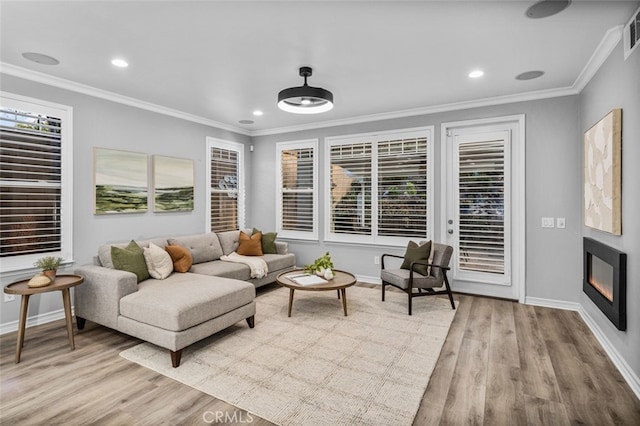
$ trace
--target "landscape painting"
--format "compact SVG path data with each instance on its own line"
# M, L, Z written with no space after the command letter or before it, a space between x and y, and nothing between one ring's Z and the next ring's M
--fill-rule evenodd
M154 212L163 212L192 211L194 208L194 167L193 160L188 159L158 156L153 156L154 183Z
M145 213L148 208L148 154L100 148L94 148L94 175L95 197L95 214L127 213Z

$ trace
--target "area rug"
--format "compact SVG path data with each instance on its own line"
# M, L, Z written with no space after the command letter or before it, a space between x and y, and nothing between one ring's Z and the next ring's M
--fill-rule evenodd
M348 317L344 317L341 303L336 292L296 292L291 317L287 317L288 289L279 288L258 296L255 329L249 329L245 321L184 349L180 368L172 368L168 351L148 343L141 344L122 352L121 356L279 425L411 425L415 416L455 314L446 298L426 297L414 299L412 316L407 315L406 294L388 291L385 303L380 300L381 290L356 286L347 289Z

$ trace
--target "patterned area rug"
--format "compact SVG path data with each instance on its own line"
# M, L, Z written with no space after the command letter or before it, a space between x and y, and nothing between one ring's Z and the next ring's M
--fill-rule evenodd
M385 303L380 300L380 289L352 287L347 289L348 317L343 316L342 306L336 292L296 292L291 319L287 317L288 289L280 288L257 296L256 328L250 330L244 321L185 349L180 368L172 368L167 350L145 343L123 351L121 356L279 425L411 425L415 416L455 314L446 298L426 297L414 299L413 316L408 316L406 294L388 291Z

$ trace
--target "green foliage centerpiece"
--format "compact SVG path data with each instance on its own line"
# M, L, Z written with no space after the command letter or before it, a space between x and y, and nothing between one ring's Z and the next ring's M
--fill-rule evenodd
M319 276L323 277L328 280L332 279L334 276L333 272L334 266L331 259L330 253L326 252L325 254L317 259L311 264L305 265L304 270L308 273L315 274Z

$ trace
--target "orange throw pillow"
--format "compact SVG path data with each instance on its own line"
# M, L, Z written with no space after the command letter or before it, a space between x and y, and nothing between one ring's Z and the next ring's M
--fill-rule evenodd
M169 245L165 247L165 249L171 257L175 271L184 273L189 271L193 263L192 255L188 249L182 246L178 245Z
M261 256L263 255L261 243L262 235L261 231L249 236L240 230L239 245L236 251L236 253L240 255L251 256Z

